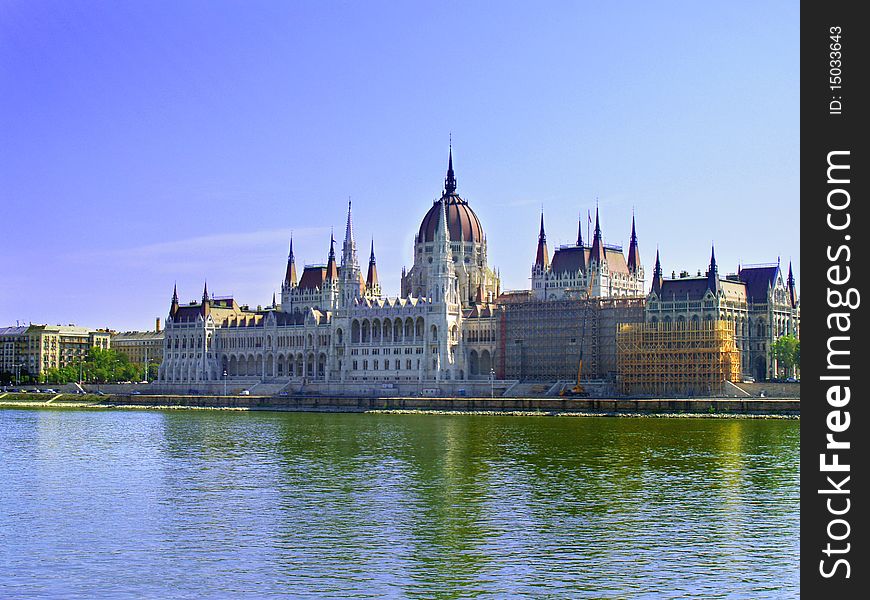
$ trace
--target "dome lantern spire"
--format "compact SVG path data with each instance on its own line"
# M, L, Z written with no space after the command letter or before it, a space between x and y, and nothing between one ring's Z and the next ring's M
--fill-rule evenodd
M447 175L445 181L445 195L451 195L456 192L457 184L453 168L452 149L452 134L451 134Z

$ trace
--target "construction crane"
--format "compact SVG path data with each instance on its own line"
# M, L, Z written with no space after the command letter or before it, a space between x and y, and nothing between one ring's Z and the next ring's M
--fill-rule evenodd
M560 396L588 396L588 393L583 386L581 382L583 367L583 360L586 332L586 327L592 287L595 274L593 271L590 275L586 291L586 301L583 313L583 323L581 333L580 348L576 383L571 389L563 388L560 392Z

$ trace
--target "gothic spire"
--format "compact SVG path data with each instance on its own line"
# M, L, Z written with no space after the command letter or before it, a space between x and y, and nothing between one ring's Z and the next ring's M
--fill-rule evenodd
M720 289L721 285L719 280L718 269L715 256L715 246L711 245L711 259L707 275L708 283L708 288L715 293Z
M346 228L345 243L353 242L352 221L352 203L350 197L348 200L348 206Z
M297 283L297 277L293 247L292 233L291 236L287 267L285 275L285 286L290 287L296 287Z
M658 248L657 247L656 256L656 260L653 275L652 287L652 291L659 295L661 294L661 291L663 280L662 268L661 267Z
M335 243L334 235L331 232L330 248L326 270L326 279L329 280L337 281L338 277L337 265L336 264L334 247Z
M633 214L632 217L632 226L627 265L630 272L635 273L641 265L640 255L638 245L635 226L635 219Z
M452 136L451 138L447 175L445 181L445 195L450 195L455 193L457 185L456 179L454 174L452 154Z
M366 288L370 291L374 290L378 283L378 278L374 248L374 244L372 239L371 246L371 251L366 281Z
M355 242L353 235L352 216L352 205L349 197L348 206L346 232L342 250L341 266L349 281L357 278L356 273L359 269Z
M203 291L202 302L204 306L207 302L209 297L208 294L207 283L207 279L204 284L204 289Z
M177 282L174 286L171 304L170 312L170 316L174 316L177 311L179 307L179 302L177 292Z
M595 228L594 230L592 246L590 251L589 262L591 265L594 261L600 265L606 262L606 257L602 239L599 218L599 212L597 206L596 209Z
M549 259L544 226L544 216L542 210L541 217L540 228L536 256L535 267L543 271L549 269Z
M583 223L582 216L582 212L578 217L578 227L577 246L581 248L583 247L582 231Z
M793 274L792 264L790 260L789 265L789 271L788 275L787 284L790 302L792 307L796 307L797 303L797 298L795 280Z

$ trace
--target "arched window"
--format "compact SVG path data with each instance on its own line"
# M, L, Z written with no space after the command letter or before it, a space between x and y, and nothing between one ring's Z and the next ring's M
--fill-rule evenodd
M360 343L360 326L359 321L353 320L351 327L352 328L351 335L351 343Z

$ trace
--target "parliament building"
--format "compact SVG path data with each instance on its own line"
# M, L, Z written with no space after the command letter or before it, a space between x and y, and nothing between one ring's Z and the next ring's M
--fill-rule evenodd
M366 266L360 264L350 201L347 206L346 227L340 249L331 235L326 262L297 270L292 239L280 291L267 306L253 309L230 298L210 296L205 286L200 301L181 304L175 289L165 327L159 383L188 386L214 384L291 386L353 384L375 388L407 387L459 389L464 384L497 380L570 380L576 377L578 360L586 348L589 378L614 378L616 323L726 319L733 322L739 340L744 372L765 375L776 368L767 350L778 335L799 332L799 306L793 277L784 278L779 266L749 267L720 279L714 256L706 276L663 278L658 254L651 288L647 292L633 217L627 257L620 246L605 244L597 208L591 243L584 243L579 222L577 243L559 247L549 256L542 214L529 291L503 292L498 271L488 264L486 233L471 205L458 194L451 147L443 192L427 211L414 238L412 267L402 270L400 296L385 296L379 282L373 241Z

